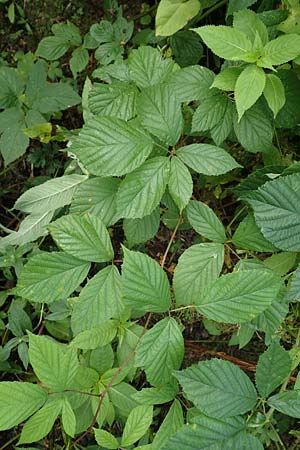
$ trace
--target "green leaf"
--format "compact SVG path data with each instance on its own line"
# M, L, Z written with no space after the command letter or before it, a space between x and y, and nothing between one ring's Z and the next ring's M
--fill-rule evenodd
M289 300L296 301L300 301L300 268L298 265L298 267L293 273L291 277L290 288L288 295Z
M278 329L286 316L288 312L289 308L288 304L285 298L285 290L282 289L276 298L266 310L260 314L252 321L256 328L261 331L265 332L267 335L272 336Z
M136 83L139 88L146 88L165 81L171 75L174 64L170 58L166 59L163 59L159 51L153 47L147 46L141 46L137 49L133 49L128 58L129 72L132 80Z
M119 218L116 212L116 196L120 183L119 179L108 177L103 178L97 177L89 179L79 185L73 198L70 208L70 214L78 214L89 213L100 218L104 223L107 226L113 225Z
M67 175L49 180L42 184L34 187L28 190L18 198L14 206L14 208L28 213L41 214L63 207L71 202L74 192L78 185L85 181L88 177L81 175L74 174L72 175Z
M245 34L238 30L230 27L221 25L220 26L209 25L194 29L194 31L198 33L208 47L218 56L225 59L235 61L241 60L248 61L248 55L252 49L252 43Z
M261 252L269 252L276 251L276 247L265 239L258 226L256 225L253 214L248 214L238 226L232 237L232 241L235 246L241 249L245 249L250 250Z
M19 104L19 97L22 93L24 88L24 84L18 73L15 69L9 67L3 66L0 69L0 108L4 109L16 106Z
M193 189L193 183L191 175L189 171L185 165L180 161L180 159L175 156L171 159L170 170L170 177L168 182L168 186L169 192L181 212L185 207L188 203L192 195Z
M133 409L130 413L127 419L123 432L121 443L122 446L126 447L131 445L140 439L146 433L152 422L153 412L153 406L147 405L140 405Z
M73 437L75 436L76 428L76 417L73 410L71 405L68 399L64 397L64 401L62 407L62 423L65 433L70 436Z
M68 254L55 252L49 253L45 252L41 252L31 258L25 266L22 271L18 281L17 288L18 295L22 296L30 301L42 303L50 303L67 298L80 284L86 277L90 267L89 263L80 260Z
M243 414L255 407L257 399L257 394L254 386L247 375L237 366L230 362L214 358L209 361L201 362L182 371L176 371L175 376L183 388L185 394L189 400L193 402L198 409L203 413L211 417L222 418L226 418Z
M276 75L270 74L266 74L266 84L263 93L267 102L275 117L276 117L278 113L284 105L286 100L284 87L280 79Z
M300 36L295 34L289 34L280 36L273 40L267 43L263 49L261 58L258 60L257 64L262 67L270 68L274 65L280 65L285 63L295 58L300 55Z
M201 296L209 285L218 278L222 268L224 260L224 246L217 243L203 243L201 244L193 245L186 250L180 257L174 272L173 285L177 305L189 305L198 303Z
M261 396L266 398L279 386L286 380L290 373L292 368L292 361L289 353L278 344L274 343L261 355L260 355L256 370L256 385Z
M194 64L197 64L203 55L204 50L199 36L194 32L190 30L183 30L178 32L170 38L170 44L175 61L182 67L190 66Z
M239 76L236 82L235 87L235 97L239 120L240 121L245 111L247 111L258 99L262 94L265 86L266 80L266 76L262 68L256 66L255 64L251 64L246 67Z
M267 270L253 270L249 271L234 272L221 277L208 287L206 294L198 299L197 306L199 312L208 318L217 322L234 323L243 323L253 319L268 308L276 298L281 287L280 279Z
M291 391L282 392L269 398L268 402L267 402L269 406L286 415L300 419L300 390L295 390Z
M247 200L251 205L254 211L255 220L265 238L278 248L288 251L300 251L300 217L299 206L300 194L299 190L300 174L295 173L266 183L255 192L251 193L251 197Z
M83 46L76 48L72 53L72 55L69 62L71 71L74 78L76 77L78 73L83 71L86 67L88 65L89 59L89 55L88 50L84 47Z
M95 437L96 441L100 446L110 450L118 449L119 447L119 443L115 437L110 433L104 430L100 429L96 429L94 430L95 434Z
M5 130L2 134L0 138L0 150L4 160L5 166L6 166L17 159L25 153L27 148L29 144L29 140L27 136L23 133L19 125L11 124L10 127Z
M297 253L295 252L282 252L280 253L274 254L267 258L263 261L264 266L270 269L275 273L280 276L284 276L291 270L292 270L295 265L297 258Z
M214 212L209 206L202 202L193 200L189 204L187 208L187 213L188 219L193 228L200 234L206 238L216 242L223 243L226 241L226 236L224 227Z
M130 251L123 247L124 255L124 260L122 268L123 294L123 301L127 307L146 313L150 311L159 313L167 311L170 307L171 301L169 284L167 276L159 264L147 255L139 252Z
M60 38L74 46L79 46L81 43L81 37L79 28L72 23L68 21L66 22L68 23L60 23L52 25L51 29L54 35L60 37Z
M32 103L32 108L37 110L43 113L55 113L75 105L81 102L81 99L78 94L74 91L72 87L65 83L52 83L45 85L45 87L39 90L39 94L36 100Z
M234 91L236 82L243 69L239 67L228 67L224 69L223 69L220 73L216 75L212 85L211 84L211 88L215 87L216 88L227 91Z
M67 253L84 261L105 262L110 260L113 258L114 254L109 234L101 219L96 216L87 214L83 216L80 216L68 214L51 223L49 227L51 234L57 245Z
M175 399L171 406L160 427L154 437L152 444L152 450L161 450L166 442L170 437L176 433L176 431L182 427L184 423L184 419L181 405L179 400Z
M273 128L271 123L264 110L258 107L258 105L255 105L245 112L239 123L236 119L234 123L234 130L238 140L243 147L248 151L253 153L260 152L268 152L272 148Z
M168 83L172 91L175 92L176 96L180 102L189 102L195 100L201 101L208 97L212 95L212 91L210 89L211 84L213 83L214 77L214 73L210 70L204 67L200 66L193 66L184 68L173 73L168 79Z
M233 14L233 12L245 9L254 4L258 0L229 0L229 2L227 12L227 17Z
M44 406L29 419L23 427L19 442L18 444L30 443L37 442L48 434L51 430L57 417L60 414L62 406L62 402L61 398L56 398L53 400L48 400Z
M101 270L91 279L88 282L81 291L79 296L75 303L71 319L72 329L75 335L82 331L100 326L103 323L112 318L118 318L123 309L123 305L121 297L121 277L116 267L111 265Z
M223 174L228 172L233 169L241 166L222 148L208 144L191 144L186 146L185 146L176 151L176 154L181 161L197 172L212 176Z
M248 9L244 9L234 13L233 23L233 27L239 30L248 36L247 37L254 43L258 34L262 46L266 45L268 41L268 32L267 28L264 23L260 20L258 16L254 11ZM256 49L261 51L261 48Z
M15 21L15 5L14 1L12 1L9 6L7 10L7 16L11 24L13 24Z
M133 125L115 117L96 117L91 119L84 125L77 138L72 146L72 151L90 172L96 175L105 177L111 175L119 176L131 172L142 164L152 151L153 144L151 139L145 131L140 128L135 124Z
M0 430L2 431L12 428L25 420L39 409L44 404L47 399L47 392L39 386L28 382L0 382L0 389L1 414L0 423Z
M75 337L71 343L71 346L77 348L85 350L96 349L94 348L102 347L110 343L114 338L116 334L117 330L117 322L113 320L108 320L97 327L86 330L80 333Z
M72 388L72 384L77 372L79 365L76 351L45 336L40 336L29 333L29 355L30 363L36 375L40 381L52 391L59 392Z
M116 386L112 386L109 392L109 397L119 413L124 417L128 417L132 409L139 405L132 397L137 391L134 387L126 383L122 382Z
M300 81L294 71L288 70L278 70L277 75L283 83L285 94L286 101L284 105L281 110L280 110L276 119L276 126L283 128L291 128L296 127L300 120L300 110L299 106L300 102Z
M144 217L140 219L124 219L123 224L124 231L126 239L130 247L136 244L146 242L155 236L159 228L160 220L160 211L157 207L151 214Z
M180 367L184 354L184 342L180 328L175 319L167 317L158 322L150 330L145 333L137 347L135 361L135 365L144 369L146 373L148 382L154 386L159 387L163 386L171 381L173 377L172 371Z
M226 104L227 106L223 117L210 131L211 136L216 145L218 145L222 144L225 139L229 136L232 130L233 126L233 122L235 110L232 102L228 100Z
M169 175L169 159L166 157L156 157L148 160L137 169L125 177L120 186L117 195L117 212L119 216L127 218L141 218L151 213L158 205L164 193Z
M138 91L134 85L122 82L114 82L110 84L94 84L94 85L89 94L88 103L92 113L99 116L113 116L127 121L128 120L135 116L136 110L136 99Z
M67 51L69 49L70 43L66 41L60 36L51 36L43 38L39 43L37 50L36 55L49 60L56 60L63 56Z
M179 101L176 97L168 84L159 84L143 90L137 100L137 112L142 124L148 131L161 140L165 144L173 146L178 142L183 129L183 119L181 111L181 106Z
M136 394L133 395L133 398L138 402L142 404L148 405L161 404L166 403L172 401L178 392L178 389L174 388L174 386L170 385L165 385L159 388L144 388Z
M199 0L188 0L184 2L177 0L161 0L158 6L156 17L156 22L155 27L156 31L156 35L169 36L173 34L177 31L184 27L190 19L194 17L199 12L200 8L200 4Z
M193 116L192 123L192 132L206 131L211 129L221 121L224 117L226 113L228 106L228 101L230 104L230 100L225 96L218 92L216 94L205 99L201 103L196 110Z

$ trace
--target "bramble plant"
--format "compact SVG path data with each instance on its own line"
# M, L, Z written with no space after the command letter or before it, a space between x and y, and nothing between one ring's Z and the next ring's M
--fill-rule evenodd
M286 449L286 429L299 442L296 420L300 418L300 342L299 319L300 281L300 174L299 155L288 147L286 135L299 133L299 76L296 62L300 54L300 37L288 17L268 11L255 12L230 0L226 15L233 18L233 25L195 25L217 9L214 2L161 0L156 12L157 35L169 36L187 32L196 46L195 65L172 57L175 40L168 40L162 49L147 45L128 47L128 57L123 51L134 30L118 9L118 18L91 26L88 37L97 41L98 67L91 77L86 77L82 93L83 127L72 134L65 150L68 160L63 173L24 191L12 208L24 217L17 231L5 229L7 236L0 239L0 265L7 280L16 284L0 294L0 305L4 306L0 321L3 339L0 351L0 370L19 374L17 382L11 376L0 383L0 430L8 430L23 424L11 442L18 441L17 445L35 444L37 449L49 433L53 436L50 446L57 448L168 450L241 450ZM71 89L66 82L46 84L47 70L43 60L33 61L23 83L19 69L4 67L0 71L10 84L2 96L3 104L0 119L18 113L24 118L17 130L35 138L43 119L46 123L52 113L78 103L76 93L72 90L73 102L57 94ZM211 336L223 334L224 345L238 345L241 350L252 344L259 355L252 364L214 350L206 352L214 357L191 365L185 356L185 348L201 348L186 338L186 329L192 314ZM54 25L53 35L40 41L37 55L55 61L75 45L70 64L74 76L86 66L74 66L75 51L89 48L71 23ZM196 64L200 58L198 34L222 69L217 74L206 66ZM162 251L149 252L149 243L163 232L169 237ZM34 123L24 123L31 109L40 114ZM216 206L229 197L233 210ZM22 366L9 360L16 350ZM95 439L83 447L85 436ZM49 88L55 95L42 95Z

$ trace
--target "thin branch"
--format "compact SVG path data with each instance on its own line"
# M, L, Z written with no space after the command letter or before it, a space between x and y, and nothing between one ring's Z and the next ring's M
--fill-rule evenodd
M165 251L160 264L162 268L164 268L167 256L173 242L175 238L177 232L182 220L182 215L180 214L175 228L172 234L167 247Z

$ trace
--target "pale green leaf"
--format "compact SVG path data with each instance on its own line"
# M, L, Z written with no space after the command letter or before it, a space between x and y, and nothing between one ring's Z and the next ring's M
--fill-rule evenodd
M197 172L212 176L218 175L226 173L235 168L241 167L225 150L220 147L208 144L192 144L179 148L176 153L180 160Z
M257 394L254 386L247 375L236 365L230 362L215 358L209 361L201 362L182 371L176 371L175 376L183 388L184 392L189 400L193 402L198 409L203 413L211 417L224 418L243 414L250 410L255 406L257 399Z
M173 435L175 434L178 429L182 427L184 423L184 419L181 405L179 400L175 399L170 408L163 422L155 435L152 445L152 450L161 450L164 446L165 442Z
M123 296L124 304L128 307L145 313L149 311L156 312L164 312L168 310L171 302L169 282L166 274L156 261L151 258L147 255L139 252L130 251L123 247L124 255L124 260L122 268Z
M160 211L157 207L151 214L144 217L140 219L124 219L123 226L127 242L131 246L148 241L155 236L159 228L160 220Z
M233 22L233 27L239 30L248 36L247 37L252 41L250 42L255 42L256 36L258 33L262 46L266 45L268 41L268 32L267 28L263 22L259 18L257 14L253 11L249 9L243 9L234 13Z
M239 67L228 67L224 69L221 72L215 76L213 83L211 86L211 88L215 87L216 88L227 91L234 91L236 82L239 76L243 69Z
M64 401L62 407L62 422L63 428L66 434L72 437L74 437L76 430L76 418L74 412L70 403L68 399L64 397Z
M168 84L159 84L143 90L137 101L137 112L140 120L145 129L157 137L164 143L168 145L175 145L179 139L183 129L183 120L180 103L176 96Z
M120 183L119 179L108 177L103 178L97 177L89 179L79 185L73 198L70 208L70 214L82 214L88 212L93 215L100 217L106 226L113 225L119 218L116 212L116 194Z
M226 236L224 227L214 212L209 206L202 202L193 200L191 200L187 208L187 213L188 219L193 228L200 234L206 238L216 242L223 243L226 241Z
M48 212L64 206L70 203L76 188L88 178L83 175L71 174L73 175L67 175L49 180L42 184L34 187L28 190L18 198L13 208L29 213L39 214L48 213Z
M141 218L150 214L158 205L164 193L168 179L170 166L168 157L156 157L148 160L133 172L125 177L120 186L117 195L117 212L119 216L127 218Z
M266 44L262 52L262 55L257 64L262 67L266 67L269 68L274 65L280 65L285 63L295 58L300 55L300 36L296 34L290 34L288 35L282 35L271 41Z
M104 346L110 343L114 338L116 334L117 330L117 322L114 320L108 320L97 327L91 328L87 330L83 331L76 336L71 343L72 347L78 348L86 350L93 349Z
M254 64L250 64L245 68L239 76L236 82L235 87L235 99L238 113L239 121L240 121L245 111L247 111L258 99L262 94L265 86L266 80L266 76L263 70L259 67Z
M265 238L278 248L288 251L300 251L300 213L299 209L300 193L300 173L290 175L267 182L255 192L247 200L251 205L254 211L255 220Z
M71 149L89 171L95 175L107 177L111 175L118 176L131 172L142 164L150 154L153 146L152 140L146 132L135 124L134 125L115 117L95 117L92 119L88 120L81 130Z
M109 393L109 397L114 406L117 410L123 417L127 417L133 408L139 405L132 397L137 391L134 387L126 383L122 382L119 384L110 388Z
M261 252L269 252L276 251L276 247L265 239L258 226L256 225L253 214L248 214L240 223L237 228L233 235L232 240L235 246L241 249L245 249L250 250Z
M180 367L184 354L184 342L180 328L175 319L167 317L158 322L149 330L145 333L137 347L135 361L135 365L141 367L145 370L149 383L157 387L163 386L173 380L172 371Z
M260 355L256 370L256 385L260 394L265 398L266 398L279 386L285 381L290 374L292 367L292 361L289 353L285 350L279 344L273 343L264 353Z
M130 413L128 417L124 428L123 433L121 444L122 446L126 447L131 445L140 439L146 433L152 422L153 412L153 406L149 405L140 405L133 409Z
M198 303L200 298L211 283L217 279L221 271L224 260L224 246L218 243L204 243L190 246L180 257L174 272L173 285L177 305L189 305Z
M51 430L57 417L60 414L62 406L62 402L61 398L54 398L53 400L49 399L44 406L29 419L24 426L20 437L19 444L30 443L37 442L48 434Z
M129 72L132 80L141 88L146 88L162 82L166 80L171 75L174 63L171 58L163 59L158 49L148 46L141 46L137 49L133 49L128 58Z
M29 333L29 355L30 363L36 375L43 384L53 391L63 391L72 388L72 383L79 367L76 351L45 336L40 336Z
M156 15L156 35L169 36L173 34L185 26L189 20L195 16L199 12L200 8L200 4L199 0L188 0L184 2L177 0L161 0L158 7Z
M272 74L266 74L266 84L263 93L267 102L275 117L276 117L278 113L284 105L286 100L285 94L285 90L281 80L276 75Z
M161 404L166 403L172 401L178 392L178 388L174 388L174 386L168 384L158 388L154 387L150 388L144 388L136 394L132 395L134 399L141 404L150 405Z
M88 214L81 216L68 214L68 215L63 216L54 222L48 227L54 240L59 247L67 253L75 257L85 261L104 262L111 260L113 258L114 254L109 234L101 219L96 216Z
M280 276L284 276L293 269L297 260L297 253L295 252L282 252L280 253L276 253L267 258L263 261L264 266L270 269L275 273Z
M269 398L268 403L269 406L286 415L300 419L300 390L290 391L282 392Z
M0 400L1 406L0 429L2 431L12 428L25 420L39 409L44 404L47 399L47 392L39 386L28 382L0 382Z
M267 270L256 270L236 272L224 275L209 286L205 295L199 298L197 305L199 312L208 318L217 322L234 323L243 323L253 319L268 308L276 298L281 287L281 282L279 278Z
M118 449L119 447L119 443L115 437L110 433L104 430L100 429L96 429L94 430L95 434L95 437L96 441L100 446L110 450Z
M121 277L116 267L111 265L99 271L92 279L91 278L81 291L79 296L75 303L71 319L72 329L75 335L82 331L100 326L103 323L112 318L118 318L123 309L123 305L121 297Z
M174 200L180 211L181 212L185 207L188 203L192 195L193 189L193 183L191 175L189 171L185 165L180 161L180 159L175 156L171 159L170 170L170 177L168 183L168 189L171 196Z
M230 27L221 25L220 26L209 25L194 29L200 36L208 47L218 56L225 59L234 61L243 60L247 61L249 52L252 50L252 43L245 34L238 30Z
M24 267L18 280L17 289L18 295L34 302L45 303L50 303L67 298L80 284L86 277L90 267L90 263L77 259L70 255L64 253L54 252L50 253L46 252L40 252L31 258Z

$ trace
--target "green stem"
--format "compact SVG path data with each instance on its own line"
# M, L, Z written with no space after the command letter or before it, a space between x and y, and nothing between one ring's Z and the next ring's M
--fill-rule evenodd
M4 450L6 448L21 436L20 435L19 433L18 435L12 438L2 446L1 446L0 450Z

